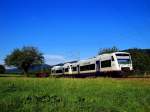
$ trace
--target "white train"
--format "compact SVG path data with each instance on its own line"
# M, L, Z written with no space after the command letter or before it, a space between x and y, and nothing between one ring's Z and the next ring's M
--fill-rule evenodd
M51 75L55 75L59 76L62 75L64 70L63 71L63 66L54 66L51 70Z
M132 71L133 70L131 57L129 53L125 52L115 52L113 53L108 53L96 56L96 57L89 59L85 60L81 60L73 63L66 63L62 66L54 66L52 69L52 75L57 75L74 76L95 76L107 74L112 75L117 74L122 75L121 73L128 71Z

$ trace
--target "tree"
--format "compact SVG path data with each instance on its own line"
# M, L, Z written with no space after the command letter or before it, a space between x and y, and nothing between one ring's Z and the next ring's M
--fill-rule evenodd
M0 65L0 74L4 74L5 72L5 67L2 65Z
M12 65L19 68L19 69L23 70L24 74L27 74L28 77L28 71L31 65L36 64L40 64L44 63L44 59L43 54L36 48L31 46L27 46L25 47L24 47L20 49L17 49L19 48L13 50L13 52L9 55L6 56L5 60L5 64L9 66Z
M150 49L145 49L131 48L133 49L123 50L130 53L132 58L133 66L135 71L138 72L150 72Z
M99 50L98 55L100 55L106 53L118 52L120 50L116 47L114 46L111 48L106 48L100 49L100 52Z

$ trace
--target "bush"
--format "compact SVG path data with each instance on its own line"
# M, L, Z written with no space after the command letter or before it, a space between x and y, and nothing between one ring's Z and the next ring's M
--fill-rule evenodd
M0 74L4 74L5 72L6 71L4 66L2 65L0 65Z

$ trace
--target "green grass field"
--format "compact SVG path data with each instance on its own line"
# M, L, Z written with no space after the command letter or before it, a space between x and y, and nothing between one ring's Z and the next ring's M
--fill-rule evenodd
M150 112L150 79L122 79L100 78L82 79L60 78L36 78L14 77L0 77L0 111L3 112Z

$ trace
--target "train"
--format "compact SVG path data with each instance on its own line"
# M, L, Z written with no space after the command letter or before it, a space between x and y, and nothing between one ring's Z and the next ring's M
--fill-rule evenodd
M96 56L95 57L83 60L81 60L73 62L69 62L62 64L64 65L57 66L53 66L51 70L51 75L54 76L63 76L78 77L95 76L117 76L126 76L125 72L126 73L134 70L133 69L132 61L130 53L126 52L114 52L112 53L106 53Z

